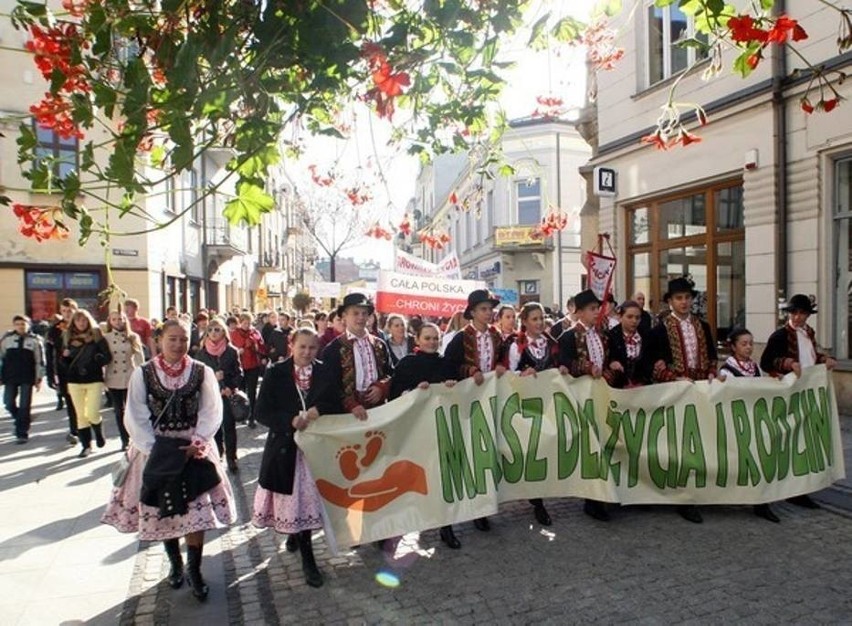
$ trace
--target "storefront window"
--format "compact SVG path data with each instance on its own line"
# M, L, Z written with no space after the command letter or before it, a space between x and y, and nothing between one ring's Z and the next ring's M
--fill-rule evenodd
M49 320L58 312L61 301L66 298L74 299L80 308L88 311L97 319L102 319L103 315L99 308L99 294L102 284L100 271L47 271L39 270L25 270L25 290L27 314L35 321Z
M718 340L723 340L733 326L745 323L745 255L743 221L742 188L740 184L728 182L674 197L663 197L628 209L628 247L627 262L628 294L644 291L651 313L657 313L663 306L662 299L669 280L684 275L691 276L699 293L692 310L709 322Z

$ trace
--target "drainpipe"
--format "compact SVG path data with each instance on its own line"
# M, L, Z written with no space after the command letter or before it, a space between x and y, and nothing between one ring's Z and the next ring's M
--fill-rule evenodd
M775 165L776 226L775 241L775 280L778 302L786 301L788 285L788 186L788 160L786 99L784 93L784 84L788 73L786 46L781 46L772 57L772 100L774 143L773 149ZM786 0L777 0L773 8L773 15L777 17L786 13ZM776 309L776 316L781 315Z

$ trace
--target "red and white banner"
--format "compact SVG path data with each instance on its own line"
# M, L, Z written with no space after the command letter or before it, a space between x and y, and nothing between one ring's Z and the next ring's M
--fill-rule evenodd
M593 291L598 299L605 301L611 289L612 279L616 265L616 258L602 255L588 250L587 255L588 283L588 288Z
M464 310L467 305L467 296L472 291L485 288L484 282L468 280L453 280L437 277L417 276L381 270L379 276L375 304L379 313L399 313L405 315L417 315L450 318L455 312Z
M440 262L435 264L397 249L395 263L395 271L401 273L413 275L434 277L436 276L451 279L461 279L460 263L456 253L452 253Z

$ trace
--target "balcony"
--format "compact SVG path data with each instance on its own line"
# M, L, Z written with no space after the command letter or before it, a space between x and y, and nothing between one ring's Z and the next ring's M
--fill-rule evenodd
M283 258L280 252L276 251L277 252L268 252L257 255L257 270L265 272L272 272L281 271L282 267Z
M244 227L233 226L225 219L221 217L216 217L206 220L204 242L209 254L220 256L225 259L229 259L235 256L246 254L248 247L248 234Z

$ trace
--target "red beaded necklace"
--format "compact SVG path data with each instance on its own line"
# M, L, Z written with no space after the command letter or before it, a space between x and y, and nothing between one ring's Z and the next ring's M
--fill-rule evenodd
M162 370L168 377L175 378L179 378L185 370L190 360L184 355L179 363L175 366L168 364L162 354L157 355L157 363Z

